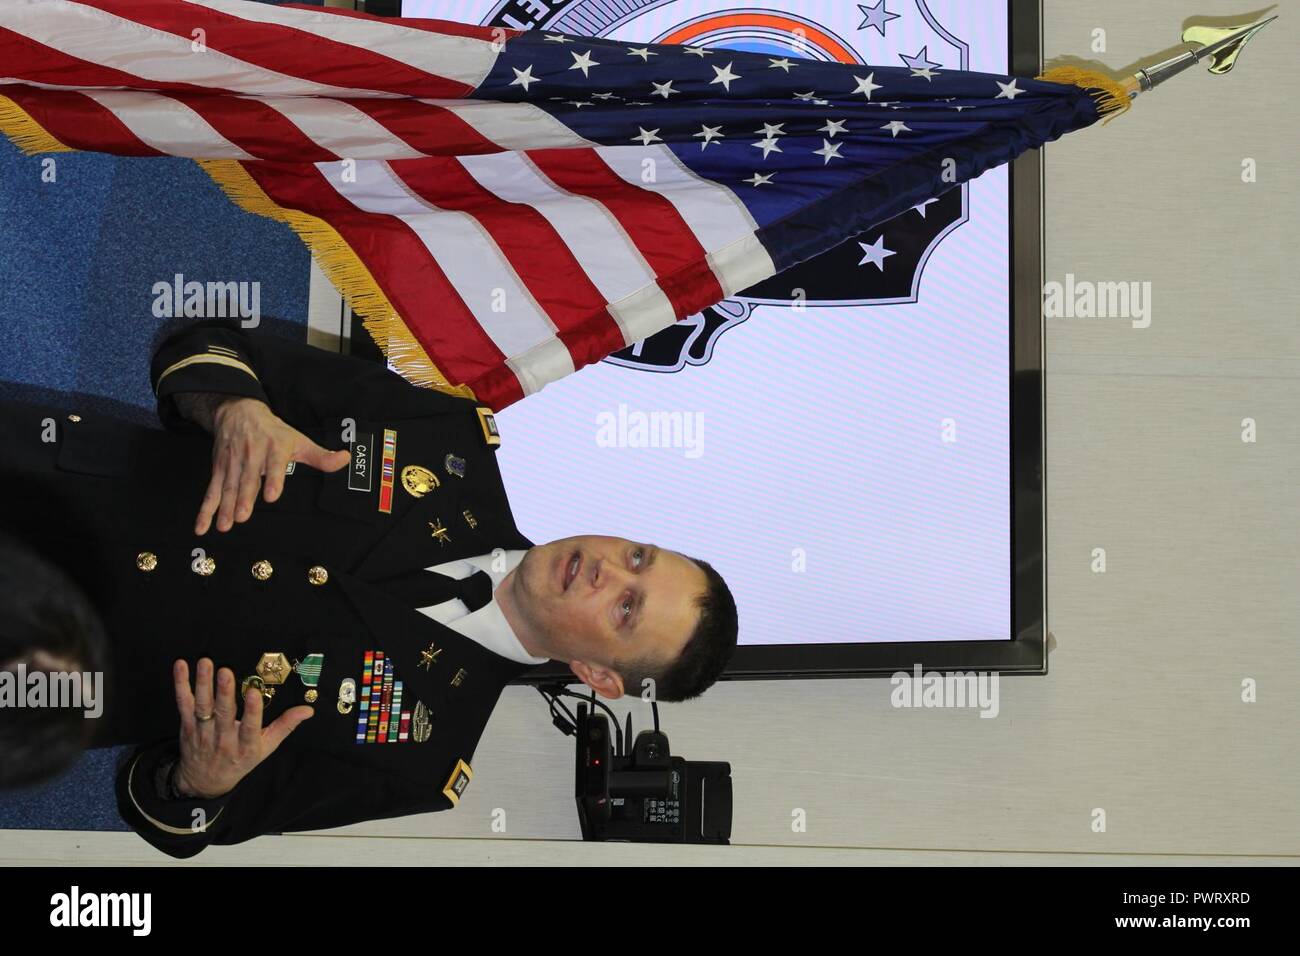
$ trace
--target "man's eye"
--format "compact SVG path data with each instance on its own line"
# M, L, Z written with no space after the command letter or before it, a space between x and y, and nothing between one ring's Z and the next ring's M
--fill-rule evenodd
M633 602L630 596L624 599L620 606L623 612L623 620L625 621L629 618L633 608Z
M638 548L633 552L634 566L635 568L639 568L644 561L645 551L643 548Z

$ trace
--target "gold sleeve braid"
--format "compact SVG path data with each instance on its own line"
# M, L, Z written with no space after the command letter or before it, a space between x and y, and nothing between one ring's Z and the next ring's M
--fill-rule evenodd
M132 762L128 774L127 786L128 794L137 811L151 824L160 830L174 835L191 836L197 835L206 831L207 827L216 821L224 810L224 805L214 817L199 828L185 828L175 827L164 823L152 817L140 806L133 789L134 770L139 759L138 755Z
M167 376L177 371L195 364L216 364L234 368L244 372L257 381L258 377L251 367L244 362L230 355L211 353L204 353L190 356L174 363L162 372L154 386L155 392Z

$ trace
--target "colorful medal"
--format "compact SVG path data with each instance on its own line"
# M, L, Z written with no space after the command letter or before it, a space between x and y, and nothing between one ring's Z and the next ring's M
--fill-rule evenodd
M313 653L306 656L304 660L294 662L293 669L299 676L306 690L305 699L307 703L314 703L318 697L317 689L323 665L324 653Z
M383 441L381 463L381 482L379 495L378 510L382 513L391 513L392 507L397 441L397 431L392 429L385 429L383 436Z

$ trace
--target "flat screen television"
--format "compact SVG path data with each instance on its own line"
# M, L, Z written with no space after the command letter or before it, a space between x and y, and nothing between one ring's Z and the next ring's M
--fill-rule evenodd
M727 679L882 676L904 670L1046 673L1042 277L1042 156L1032 152L557 383L500 413L500 463L519 529L536 542L582 533L612 534L650 542L710 561L728 580L740 610L740 645L726 674ZM368 8L377 12L648 42L673 42L884 65L929 62L933 67L1032 76L1041 72L1040 4L991 0L890 0L876 5L803 0L493 0L391 0ZM554 663L527 675L532 683L569 673Z

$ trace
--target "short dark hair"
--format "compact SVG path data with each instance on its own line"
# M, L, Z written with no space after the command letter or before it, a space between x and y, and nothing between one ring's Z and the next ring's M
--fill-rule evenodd
M33 654L40 651L67 660L70 667L82 671L103 671L106 666L107 642L100 619L85 596L61 570L18 540L0 533L0 667L7 671L24 662L31 668ZM4 708L0 708L0 789L28 786L45 780L68 768L92 739L94 721L86 719L82 710L71 708Z
M735 601L724 579L711 565L700 559L690 558L704 573L707 581L706 590L695 599L700 612L699 620L691 636L675 660L667 663L651 659L642 659L629 664L624 677L624 686L631 693L638 693L647 680L653 682L654 699L661 702L680 702L699 696L719 679L737 645L738 619Z

